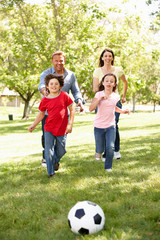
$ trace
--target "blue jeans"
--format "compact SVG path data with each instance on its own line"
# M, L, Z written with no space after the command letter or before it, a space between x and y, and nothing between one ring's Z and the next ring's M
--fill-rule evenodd
M44 151L45 147L45 134L44 127L46 119L48 115L45 115L42 121L41 120L42 126L42 135L41 139L43 150L42 151L42 155L45 160L45 149Z
M118 125L120 113L115 112L115 116L116 130L115 146L115 152L119 152L120 148L120 138ZM122 106L120 99L119 101L118 101L116 106L120 108L121 110Z
M115 133L115 128L114 126L110 126L112 127L102 129L100 128L94 128L94 132L96 148L96 153L100 153L101 155L105 150L106 155L105 164L105 169L109 169L112 168L113 158L114 153Z
M59 136L55 136L50 132L45 131L45 157L47 165L47 171L48 175L50 175L54 174L54 165L55 163L60 161L60 160L66 152L65 147L66 143L66 139L67 135Z

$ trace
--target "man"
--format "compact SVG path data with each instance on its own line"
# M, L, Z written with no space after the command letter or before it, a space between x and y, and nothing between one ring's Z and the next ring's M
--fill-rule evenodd
M48 94L45 87L44 79L47 74L53 73L57 73L58 75L62 75L64 78L64 85L61 90L66 92L69 94L70 89L75 101L75 102L80 109L81 113L84 109L84 105L83 107L84 100L83 99L74 74L72 71L70 71L64 67L65 63L65 56L64 52L60 51L57 51L52 54L52 59L51 61L53 65L52 67L42 72L41 76L40 77L40 83L38 89L43 96L47 96ZM45 148L44 139L44 129L45 121L47 117L47 111L44 118L42 121L42 147ZM44 150L43 151L42 166L46 166L46 164Z

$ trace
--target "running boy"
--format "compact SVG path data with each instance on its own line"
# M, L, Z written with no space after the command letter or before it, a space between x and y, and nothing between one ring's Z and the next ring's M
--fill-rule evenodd
M66 140L66 134L71 133L74 119L74 110L73 101L66 92L60 90L64 84L63 76L55 74L48 74L45 78L45 82L46 90L50 93L45 97L41 101L39 107L40 112L33 123L28 129L31 133L39 123L44 117L46 109L49 115L46 120L45 129L45 156L47 164L47 172L49 178L53 176L55 172L59 167L59 162L62 157L66 152L65 148ZM70 113L69 116L69 122L68 119L68 108Z
M115 111L119 113L123 113L125 114L131 112L127 109L125 110L119 109L116 105L120 98L118 94L115 93L116 88L117 84L117 80L115 75L111 73L107 73L109 74L104 75L100 83L99 88L99 92L96 93L94 98L89 108L90 112L94 111L98 106L98 111L95 118L93 126L94 126L94 133L95 137L96 151L95 156L96 160L100 160L101 159L101 155L104 151L105 149L106 153L105 166L106 171L111 172L112 170L112 165L114 152L115 132Z

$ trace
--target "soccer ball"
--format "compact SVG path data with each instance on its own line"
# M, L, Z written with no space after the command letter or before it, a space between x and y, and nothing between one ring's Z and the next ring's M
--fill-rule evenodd
M68 214L68 222L71 229L73 233L85 235L86 234L92 234L96 233L101 230L102 230L105 222L105 216L103 211L100 206L95 203L88 201L83 201L76 203L70 210Z

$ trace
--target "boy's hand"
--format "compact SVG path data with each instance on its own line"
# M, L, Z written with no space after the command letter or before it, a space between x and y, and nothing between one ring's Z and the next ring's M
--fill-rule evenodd
M70 124L68 124L66 130L66 134L73 132L72 131L72 125Z
M32 125L28 127L28 131L31 132L33 131L35 127Z

